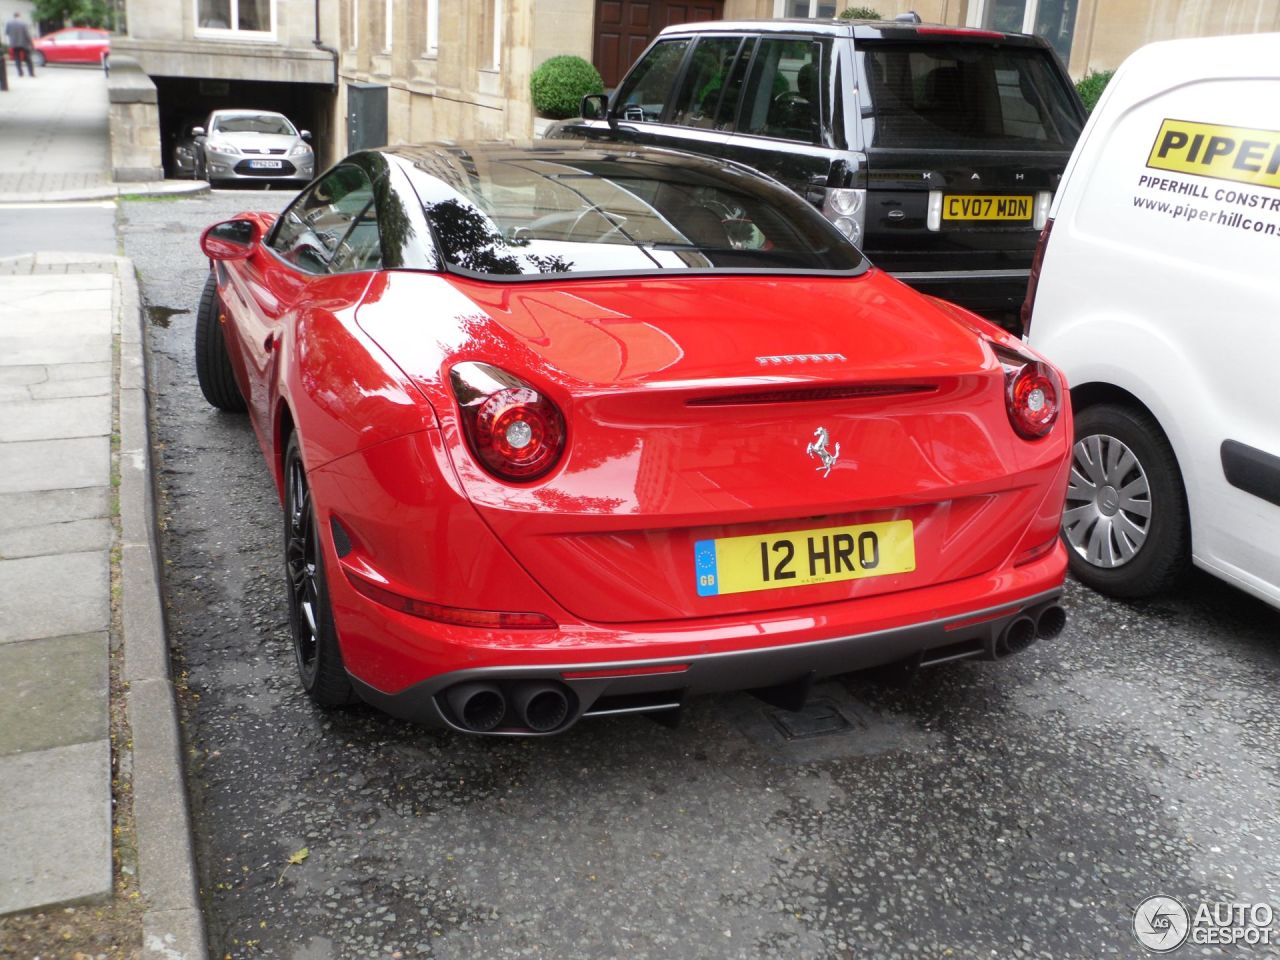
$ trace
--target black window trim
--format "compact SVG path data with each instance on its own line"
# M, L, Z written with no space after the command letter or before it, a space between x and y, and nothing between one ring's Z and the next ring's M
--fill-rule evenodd
M369 272L365 270L344 271L335 274L332 268L333 256L371 204L378 208L378 221L381 222L380 181L384 179L384 173L373 174L362 161L361 155L347 157L332 166L304 188L278 215L272 227L260 245L284 265L308 276L330 276L351 273ZM361 211L335 245L334 249L326 253L323 272L310 270L285 258L274 245L278 233L287 214L313 192L318 183L344 166L356 167L370 184L372 199ZM379 228L380 261L385 265L386 253Z

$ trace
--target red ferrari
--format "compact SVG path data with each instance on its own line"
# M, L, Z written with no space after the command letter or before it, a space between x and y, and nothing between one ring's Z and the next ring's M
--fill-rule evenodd
M247 410L284 502L283 545L291 626L303 688L322 706L362 699L404 718L480 734L560 733L583 717L677 710L689 694L748 688L781 705L800 705L813 679L908 657L918 663L1006 656L1064 628L1060 598L1066 560L1058 533L1070 458L1071 418L1060 374L1020 342L971 314L917 294L874 267L810 205L750 169L664 151L543 140L533 145L416 146L353 154L311 184L278 216L255 212L207 228L201 242L213 268L199 305L196 336L197 379L214 407Z

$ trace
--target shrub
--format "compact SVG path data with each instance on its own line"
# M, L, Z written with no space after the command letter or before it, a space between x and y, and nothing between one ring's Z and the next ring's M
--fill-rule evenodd
M840 19L875 20L880 20L884 18L878 11L873 8L867 7L849 7L842 11L840 15Z
M1105 71L1091 71L1076 84L1076 88L1087 110L1091 112L1100 98L1108 83L1114 74L1113 70Z
M563 119L578 116L582 96L604 92L604 86L600 74L590 63L579 57L571 55L561 55L550 58L537 67L532 74L530 85L534 108L539 115L553 119Z

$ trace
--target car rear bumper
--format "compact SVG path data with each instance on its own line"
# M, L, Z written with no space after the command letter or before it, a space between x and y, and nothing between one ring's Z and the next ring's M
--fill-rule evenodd
M960 659L997 659L1061 629L1060 600L1066 553L1059 542L1047 555L1027 565L969 581L912 591L916 617L899 614L891 626L869 619L883 612L885 597L828 606L845 609L794 611L788 616L738 623L691 621L664 630L647 625L638 630L564 629L558 632L517 631L518 636L455 628L408 617L361 598L385 630L400 636L399 657L431 661L406 666L409 670L444 669L393 693L351 676L363 699L387 713L428 726L507 735L561 732L583 717L675 710L690 695L737 690L805 688L813 680L909 658L925 665ZM569 706L564 721L547 731L530 730L512 710L496 728L486 730L471 729L450 704L450 692L464 685L487 684L511 702L534 682L561 690ZM1032 626L1021 623L1022 641L1006 645L1013 623L1028 619ZM417 653L407 643L406 627L422 639ZM447 636L448 662L441 662L441 643ZM348 593L340 604L350 612ZM346 595L346 584L332 585Z

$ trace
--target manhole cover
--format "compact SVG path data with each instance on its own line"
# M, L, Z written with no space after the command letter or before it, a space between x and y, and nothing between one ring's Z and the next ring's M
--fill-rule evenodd
M828 700L811 700L805 707L798 711L769 711L769 717L775 727L789 740L809 739L841 732L852 728L853 724L844 715L834 703Z

